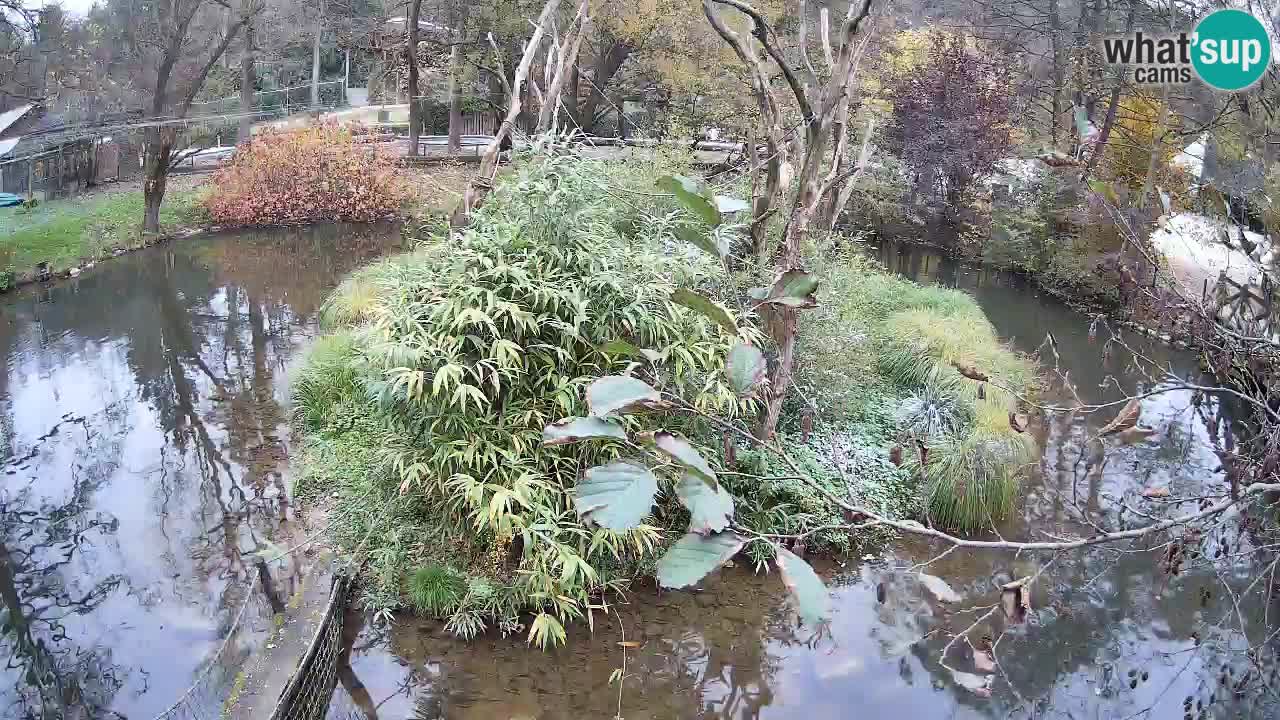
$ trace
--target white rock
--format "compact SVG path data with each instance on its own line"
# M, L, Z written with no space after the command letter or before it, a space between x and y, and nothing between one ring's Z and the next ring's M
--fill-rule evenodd
M961 601L962 597L945 581L938 577L922 573L920 573L919 578L921 583L938 601L946 603L955 603Z

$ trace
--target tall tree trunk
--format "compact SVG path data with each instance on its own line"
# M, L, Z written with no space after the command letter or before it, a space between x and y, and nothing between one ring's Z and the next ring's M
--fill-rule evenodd
M239 123L238 138L240 142L247 142L251 139L252 123L253 119L251 115L254 109L254 88L256 84L256 74L254 60L254 45L255 39L253 22L250 20L245 23L244 28L243 48L241 57L240 98L240 109L242 116Z
M162 126L148 128L145 133L144 180L144 216L143 229L144 233L158 233L160 229L159 213L166 190L168 173L174 139L174 131L169 127Z
M448 88L449 100L448 150L451 154L460 152L460 145L462 118L462 108L459 75L461 71L460 52L459 46L456 42L451 46L449 65L449 84Z
M568 82L567 97L564 101L570 125L575 129L582 129L581 108L579 99L580 89L580 67L576 61L570 71L570 76Z
M1122 67L1118 72L1110 97L1107 113L1103 125L1100 130L1096 146L1085 168L1084 175L1089 176L1104 154L1108 139L1114 125L1121 93L1123 89L1125 75ZM1136 14L1137 0L1130 0L1125 31L1126 35L1132 31Z
M409 141L409 156L418 156L422 106L418 99L419 87L419 72L417 51L419 34L419 22L422 0L413 0L408 21L406 56L408 66Z
M1056 149L1059 140L1061 127L1061 117L1063 113L1063 97L1064 71L1061 53L1059 0L1049 0L1048 11L1050 50L1052 67L1051 72L1052 93L1051 102L1050 135L1052 148Z
M574 21L563 39L556 61L554 72L547 88L543 104L540 110L537 128L539 132L557 129L560 107L560 99L569 75L570 68L576 63L582 41L590 24L587 0L581 0Z
M511 131L522 111L524 92L524 84L527 80L534 56L552 16L558 7L559 0L547 0L536 24L532 36L526 45L509 88L509 102L507 114L482 156L478 173L467 185L462 200L453 213L451 224L455 227L462 227L469 223L472 213L483 201L492 188L497 169L500 147Z
M593 66L590 81L590 91L580 108L578 121L584 132L594 132L598 117L608 104L606 90L632 52L631 46L624 42L614 42L606 47L597 58Z
M313 109L318 108L320 104L320 92L319 88L320 76L320 51L323 32L325 8L324 0L321 0L319 7L319 14L317 19L313 41L313 52L312 57L310 102Z

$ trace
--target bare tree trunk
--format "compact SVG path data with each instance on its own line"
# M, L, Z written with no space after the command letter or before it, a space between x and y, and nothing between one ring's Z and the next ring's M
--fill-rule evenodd
M158 233L160 229L159 215L166 189L174 139L174 131L168 127L149 127L145 134L146 148L144 158L144 211L143 232L150 234Z
M1059 0L1049 0L1048 11L1050 51L1052 67L1051 72L1051 81L1052 85L1050 131L1051 144L1056 150L1060 134L1061 116L1063 112L1062 94L1064 79L1061 53Z
M313 109L318 108L320 104L319 80L320 76L320 51L323 31L325 7L324 0L321 0L313 41L313 50L311 74L311 93L310 102Z
M749 132L746 139L747 145L747 156L749 165L752 214L753 219L750 228L752 254L758 259L763 259L766 250L765 245L767 238L766 231L766 212L770 201L759 189L760 162L756 138L754 132Z
M449 74L449 84L448 88L449 102L448 149L450 153L460 153L461 126L462 122L462 109L459 78L459 74L461 69L459 45L455 43L450 49Z
M509 101L507 114L482 156L478 173L468 184L461 202L455 210L450 223L455 227L465 226L470 220L472 214L491 190L496 176L500 147L521 114L524 87L535 55L551 18L559 4L559 0L547 0L537 22L533 33L526 45L513 79L507 88Z
M593 131L597 120L607 104L606 93L609 84L627 60L632 51L631 46L624 42L614 42L596 59L592 71L590 91L580 109L579 122L584 131Z
M1155 190L1154 185L1156 171L1158 167L1164 144L1165 127L1168 119L1169 87L1165 85L1157 119L1152 131L1152 142L1149 159L1141 195L1138 202L1138 207L1143 209L1147 207L1148 200Z
M805 84L774 42L775 34L758 11L743 0L703 0L704 13L714 29L732 49L750 73L753 89L770 141L770 180L777 176L786 186L784 119L770 88L772 73L765 64L766 56L777 67L796 101L798 111L805 120L803 138L794 143L798 153L804 153L798 177L798 191L792 203L783 242L775 258L775 267L782 273L800 269L800 254L820 204L845 178L837 171L847 131L848 92L856 75L863 45L854 42L861 24L869 15L871 0L851 5L841 28L839 49L824 87L814 88L816 77ZM761 441L772 437L780 418L783 402L790 387L795 355L797 308L770 304L763 307L768 333L779 349L771 377L765 414L756 432ZM751 35L764 48L765 56L717 17L712 5L728 6L747 16L752 23ZM828 144L834 138L836 143L832 170L823 173Z
M1119 71L1110 96L1108 109L1103 125L1100 130L1096 146L1085 168L1084 175L1088 177L1101 159L1105 151L1108 139L1114 125L1121 93L1124 85L1124 73ZM1132 31L1136 14L1137 0L1130 0L1125 32L1127 34Z
M409 156L418 156L422 108L418 98L419 90L419 72L417 50L418 45L420 12L422 0L412 0L408 22L407 35L406 60L408 65L409 83Z
M554 129L557 125L558 115L560 108L560 98L569 74L569 70L576 62L581 43L590 22L587 0L580 0L578 10L573 24L565 36L558 55L554 74L548 86L538 120L538 133Z
M564 101L570 126L578 129L582 128L579 99L580 87L580 67L576 60L570 69L567 92L568 99Z
M256 75L254 61L254 27L251 19L245 22L244 31L243 48L241 57L240 98L240 109L242 116L239 123L238 134L239 142L247 142L251 139L252 123L252 113L254 109L254 88L256 84Z

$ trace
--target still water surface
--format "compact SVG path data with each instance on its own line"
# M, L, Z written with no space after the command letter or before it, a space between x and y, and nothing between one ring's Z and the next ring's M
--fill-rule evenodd
M256 554L289 536L297 519L288 500L287 366L314 332L318 305L342 274L397 245L397 232L338 227L228 236L143 251L101 265L77 279L6 296L0 303L0 458L0 597L5 620L0 646L0 718L66 717L152 718L177 698L221 642L246 589L262 587ZM697 593L664 593L640 587L615 615L597 618L595 634L572 628L568 647L549 653L526 649L520 637L485 636L469 644L446 638L438 624L405 618L387 627L351 611L347 628L348 655L331 718L659 718L1036 717L1087 718L1267 717L1272 698L1256 690L1258 674L1275 672L1255 595L1235 611L1220 581L1243 584L1254 575L1246 565L1165 576L1156 553L1132 545L1058 557L1035 588L1027 621L1013 624L998 612L967 633L976 646L995 641L998 664L990 698L966 690L952 671L978 671L967 642L947 643L999 600L996 584L1033 572L1049 558L954 553L928 566L963 598L942 604L909 569L941 552L922 543L898 543L877 557L827 568L837 611L829 633L818 636L796 627L777 579L733 567ZM1169 487L1175 496L1221 493L1224 481L1215 449L1229 442L1230 414L1215 399L1177 390L1144 402L1142 422L1156 433L1126 446L1086 441L1111 416L1061 415L1036 422L1044 457L1030 471L1019 513L999 530L1006 537L1083 532L1078 515L1115 526L1145 487ZM1040 296L1013 277L958 266L924 250L884 246L877 252L889 268L920 281L959 286L975 295L1003 338L1029 353L1040 348L1047 331L1057 338L1060 366L1085 402L1113 400L1128 392L1153 385L1090 319ZM1149 359L1192 381L1199 377L1193 357L1135 343ZM250 647L269 628L270 603L252 603L242 644ZM287 597L306 563L270 569L267 585ZM1248 545L1232 527L1205 543L1210 553ZM621 694L608 678L623 663L623 637L631 642ZM1242 651L1249 643L1264 648L1252 670ZM1045 393L1051 401L1072 395L1056 380ZM211 690L206 701L215 715L223 687Z
M756 576L742 566L724 571L697 593L638 589L616 615L597 618L594 634L574 628L566 648L546 654L493 634L468 644L447 638L438 623L405 618L392 627L373 625L352 614L350 663L329 718L571 719L624 717L628 720L715 718L833 720L837 718L1097 718L1268 717L1274 698L1258 691L1258 668L1274 673L1274 662L1260 661L1239 697L1228 690L1249 672L1244 643L1263 644L1262 611L1253 600L1236 609L1222 598L1215 572L1203 569L1170 578L1159 568L1160 553L1134 545L1058 557L1035 586L1026 622L1010 623L1002 612L975 624L1001 598L996 585L1034 572L1050 558L956 552L930 565L927 572L945 579L963 600L942 604L908 569L939 554L944 548L906 541L877 557L828 568L836 612L828 635L799 630L776 576ZM1020 512L999 530L1008 539L1089 531L1074 520L1083 513L1098 522L1119 523L1121 505L1143 509L1138 494L1147 487L1168 487L1174 496L1225 492L1216 448L1229 441L1230 412L1210 396L1197 404L1189 390L1156 396L1143 405L1141 423L1157 432L1142 441L1125 445L1085 442L1115 413L1062 415L1036 421L1044 455L1029 473ZM975 295L1001 336L1023 351L1036 352L1050 331L1058 341L1059 365L1085 403L1107 402L1158 384L1134 368L1134 358L1120 347L1108 347L1106 328L1038 293L1016 277L960 266L925 249L887 244L873 251L888 268L918 281L959 287ZM978 673L972 648L961 639L942 657L953 636L967 629L976 647L993 641L999 667L988 698L964 689L953 672ZM1200 379L1194 357L1129 338L1135 349L1179 378ZM623 664L623 639L641 644L628 650L621 696L609 676ZM1208 552L1246 542L1233 532L1207 541ZM1072 394L1057 380L1045 391L1047 401L1066 401ZM1243 566L1220 571L1237 586L1254 576ZM1248 636L1237 631L1243 616Z
M0 517L0 718L152 718L176 700L227 634L232 613L258 576L258 553L295 520L286 489L288 439L285 366L312 334L319 304L343 274L399 243L398 229L333 227L223 236L148 249L103 263L72 280L26 289L0 298ZM246 649L267 625L271 609L266 602L253 605L240 640ZM303 570L298 563L270 569L277 596L287 597ZM227 688L214 686L206 699L217 717L217 697Z

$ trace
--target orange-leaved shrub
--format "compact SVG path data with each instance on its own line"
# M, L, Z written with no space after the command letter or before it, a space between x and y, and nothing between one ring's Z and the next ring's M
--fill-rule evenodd
M214 223L230 226L285 225L327 221L369 222L395 215L411 194L408 185L397 168L394 157L347 128L327 123L288 131L266 131L255 135L251 141L238 147L229 162L216 172L204 203Z

